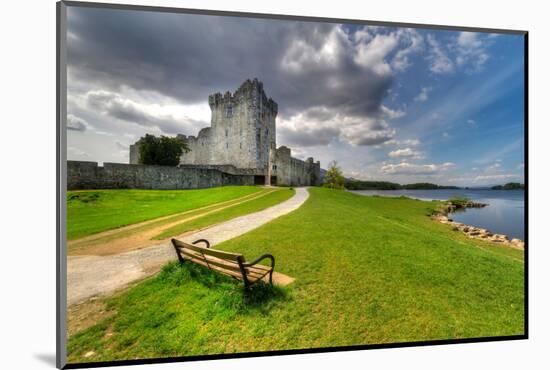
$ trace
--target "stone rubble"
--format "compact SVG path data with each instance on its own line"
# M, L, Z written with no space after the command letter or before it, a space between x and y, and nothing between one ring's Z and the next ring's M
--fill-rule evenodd
M515 238L511 240L505 235L501 234L495 234L486 229L481 228L456 222L444 215L434 215L432 219L443 224L447 224L453 226L452 231L461 231L470 238L483 240L521 250L524 250L525 244L522 240Z

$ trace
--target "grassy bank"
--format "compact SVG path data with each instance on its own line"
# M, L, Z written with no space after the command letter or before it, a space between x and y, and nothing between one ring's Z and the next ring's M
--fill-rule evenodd
M260 191L262 188L251 186L229 186L216 188L188 190L137 190L133 189L111 190L69 191L67 195L67 233L68 241L103 231L176 213L182 212L241 197Z
M95 325L72 336L68 343L69 361L74 362L304 348L363 344L523 334L523 253L472 240L426 217L438 203L399 198L365 197L346 192L312 187L310 198L302 207L251 232L216 247L220 249L243 252L249 260L267 252L276 256L276 270L297 279L291 286L273 289L262 287L245 296L239 283L197 266L170 264L158 275L105 301L109 315ZM91 357L82 356L92 350Z

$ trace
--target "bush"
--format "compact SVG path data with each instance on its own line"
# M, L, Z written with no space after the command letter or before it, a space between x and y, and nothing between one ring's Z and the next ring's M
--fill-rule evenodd
M181 155L190 151L190 150L187 144L184 140L177 137L170 137L162 136L158 137L148 134L140 140L139 151L140 153L139 164L156 165L176 166L179 164Z
M454 196L448 200L448 202L455 206L459 208L465 207L465 205L472 201L469 198L465 197L458 196Z

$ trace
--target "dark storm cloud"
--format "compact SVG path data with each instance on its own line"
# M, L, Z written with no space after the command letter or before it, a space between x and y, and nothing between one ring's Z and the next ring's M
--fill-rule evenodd
M339 128L327 127L297 130L295 131L285 127L280 127L277 132L282 142L283 142L287 145L302 147L325 145L329 144L332 139L339 136L340 132Z
M69 71L76 80L117 91L124 85L137 90L151 90L186 103L205 102L208 95L219 90L234 90L247 78L257 77L264 82L267 94L273 97L279 104L281 115L289 115L309 107L322 105L339 109L342 114L363 115L378 115L382 100L392 82L392 74L379 74L354 62L354 56L349 37L335 25L329 24L279 21L224 17L97 9L70 7L69 12L69 36L68 51Z

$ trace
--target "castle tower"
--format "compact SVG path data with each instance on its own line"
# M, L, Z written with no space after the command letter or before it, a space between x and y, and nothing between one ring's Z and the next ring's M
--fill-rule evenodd
M209 103L211 110L211 133L210 138L212 147L211 154L211 163L226 164L232 164L239 168L246 168L257 169L259 173L265 173L269 163L269 154L270 148L274 148L276 133L275 122L278 110L278 106L272 99L267 97L263 89L263 83L256 79L245 81L233 94L228 91L224 94L216 93L209 96Z

